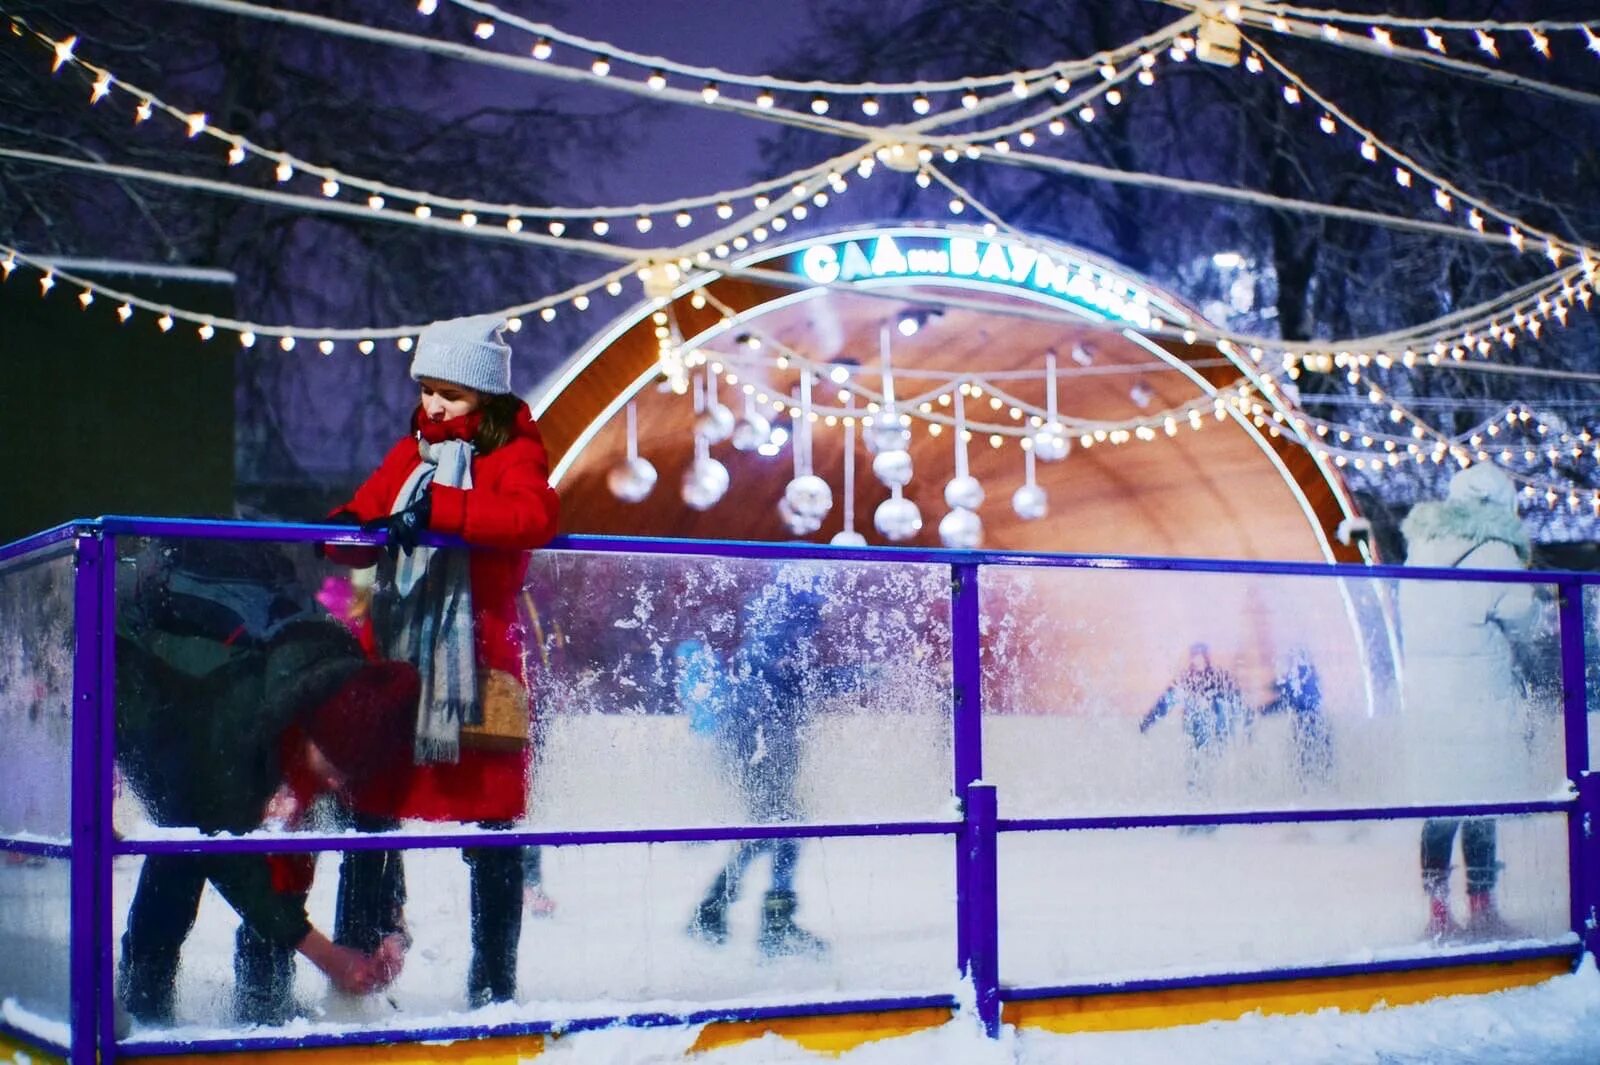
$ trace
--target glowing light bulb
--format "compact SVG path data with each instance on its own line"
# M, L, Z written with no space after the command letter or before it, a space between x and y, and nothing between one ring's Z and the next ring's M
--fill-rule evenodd
M667 80L663 72L657 70L651 72L646 81L647 86L652 89L658 91L666 87Z
M481 40L488 40L495 34L495 27L492 22L484 21L480 21L474 28L474 35Z
M720 97L720 91L715 82L707 82L702 88L701 93L702 99L707 103L713 103Z
M286 160L280 160L275 169L276 180L280 182L287 182L293 176L294 170L292 165Z
M596 56L591 63L590 68L593 74L599 77L604 77L609 74L611 67L610 61L604 56Z
M136 124L145 122L150 118L153 112L152 104L150 100L146 99L140 102L135 111L135 120Z
M230 166L238 165L243 162L246 157L245 149L240 144L234 144L230 149L228 153L227 160Z
M821 115L826 114L829 109L829 101L823 95L819 94L812 97L810 104L810 108L814 114Z
M764 109L769 109L773 107L775 103L775 98L771 92L763 90L757 96L755 101L758 107Z
M368 207L374 210L382 210L386 202L383 196L375 193L367 198Z
M549 59L553 53L553 47L550 41L545 38L539 38L532 47L531 53L534 58L541 61Z
M912 101L911 105L914 112L919 115L927 115L931 109L931 104L928 98L924 95L919 93Z
M73 60L73 51L79 39L74 35L53 44L54 57L51 70L54 74L65 64Z
M867 97L861 101L861 109L864 114L870 117L875 116L879 113L880 106L875 97Z
M324 196L330 198L337 196L340 190L340 186L337 180L330 177L322 182L321 190Z
M92 87L90 100L91 104L96 104L109 93L113 80L109 73L102 71L98 75Z

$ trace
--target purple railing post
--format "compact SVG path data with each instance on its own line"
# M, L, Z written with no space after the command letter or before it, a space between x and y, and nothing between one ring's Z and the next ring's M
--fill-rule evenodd
M978 1014L990 1036L998 1035L1000 1022L996 832L997 806L994 786L982 783L982 686L980 641L979 566L974 563L952 564L953 745L956 795L961 799L963 814L956 869L958 970L973 982Z
M966 872L960 917L965 929L966 954L963 959L963 970L972 981L977 1014L989 1036L999 1036L1001 1016L998 958L997 835L997 803L995 786L980 781L969 784L964 795L964 821L960 841L960 861Z
M102 889L99 821L101 813L100 730L103 599L105 556L98 529L80 532L76 538L74 602L74 654L71 732L69 994L70 1061L75 1065L94 1065L98 1058L101 950L97 917Z
M1600 954L1600 781L1589 767L1588 708L1585 654L1585 586L1575 580L1559 584L1559 613L1566 766L1568 779L1578 790L1578 806L1568 819L1570 894L1572 927L1589 954Z

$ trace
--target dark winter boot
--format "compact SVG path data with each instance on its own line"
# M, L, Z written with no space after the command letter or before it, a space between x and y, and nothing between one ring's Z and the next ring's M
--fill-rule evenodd
M273 944L241 923L237 932L234 958L235 984L233 1007L236 1022L243 1025L284 1025L299 1015L292 993L295 965L293 948Z
M1432 890L1429 894L1429 920L1426 932L1426 937L1435 943L1451 942L1461 938L1463 930L1451 914L1447 892Z
M728 877L724 872L717 877L707 894L698 905L686 931L692 937L713 945L724 945L728 940L727 909L729 904Z
M471 897L471 936L472 954L468 977L468 1002L475 1009L494 1002L510 1001L515 997L518 948L521 930L522 873L519 848L472 848L464 852L470 871Z
M165 959L149 964L129 964L125 946L124 953L118 967L118 1001L122 1011L133 1021L146 1026L170 1026L173 1022L175 993L176 959L170 964L164 964Z
M1526 938L1525 932L1504 920L1499 914L1492 891L1468 893L1469 915L1465 931L1466 937L1476 941L1500 941Z
M827 951L827 944L820 938L796 924L793 917L797 904L795 892L775 890L767 893L763 901L762 922L757 945L766 957L790 956L806 954L817 955Z

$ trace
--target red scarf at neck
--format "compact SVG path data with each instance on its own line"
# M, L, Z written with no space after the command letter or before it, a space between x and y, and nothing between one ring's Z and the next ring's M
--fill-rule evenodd
M470 442L474 440L482 418L482 412L476 411L454 418L438 421L433 421L427 418L419 405L414 415L414 428L428 443L438 443L452 439Z

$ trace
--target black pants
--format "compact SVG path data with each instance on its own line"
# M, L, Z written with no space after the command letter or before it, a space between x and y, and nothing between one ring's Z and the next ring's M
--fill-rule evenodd
M467 993L471 1006L514 999L521 916L524 853L521 847L467 848L461 853L469 868L471 939L472 955L469 969ZM335 942L366 951L373 950L386 935L403 927L398 917L406 892L400 852L386 851L348 852L342 861L335 928ZM358 821L364 832L393 828L393 822ZM485 823L482 827L498 830L511 827L510 823Z
M1492 891L1496 884L1498 868L1496 857L1496 828L1492 819L1430 819L1424 822L1421 837L1421 863L1424 888L1432 894L1443 894L1447 889L1454 838L1460 829L1468 893L1479 894Z
M120 996L131 1017L147 1025L172 1023L176 980L182 946L193 928L205 884L218 863L256 860L246 856L149 855L145 858L130 909L119 964ZM294 945L273 943L242 923L236 935L234 1004L237 1018L246 1023L281 1024L293 1015Z

